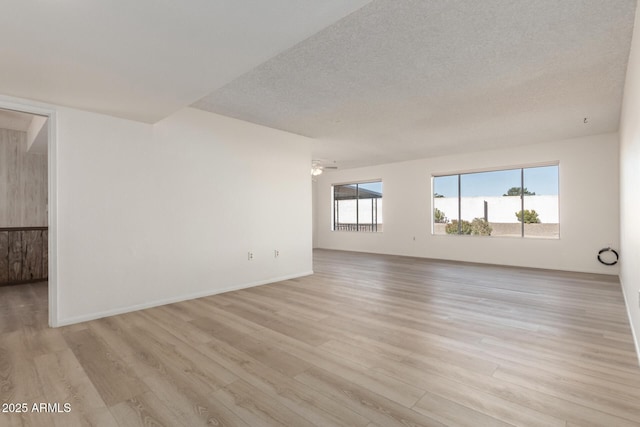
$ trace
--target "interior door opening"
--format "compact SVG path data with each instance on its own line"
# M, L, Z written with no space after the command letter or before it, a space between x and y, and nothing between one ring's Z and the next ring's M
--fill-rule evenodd
M3 108L0 111L0 321L0 332L12 332L26 326L36 330L46 328L51 323L49 297L49 260L50 256L49 233L49 144L50 116Z

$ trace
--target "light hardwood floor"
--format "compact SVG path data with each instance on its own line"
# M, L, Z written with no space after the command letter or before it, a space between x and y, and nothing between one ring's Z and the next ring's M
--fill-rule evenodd
M636 426L640 425L640 373L618 280L608 276L477 265L399 257L318 250L314 255L316 275L55 329L46 328L46 284L0 287L0 401L8 403L71 403L71 413L0 414L1 426L146 425L187 426L211 425L374 426Z

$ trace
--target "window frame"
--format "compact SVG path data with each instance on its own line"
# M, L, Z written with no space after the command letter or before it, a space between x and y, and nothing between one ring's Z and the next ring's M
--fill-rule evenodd
M383 225L383 223L377 223L379 209L381 211L383 207L378 208L376 204L375 215L372 214L371 230L369 231L360 230L359 205L358 201L366 199L359 199L359 186L363 184L369 184L380 183L382 186L382 190L384 187L383 180L380 178L376 179L373 179L335 183L331 184L331 201L332 205L331 222L331 232L351 232L374 233L382 233L384 230L378 230L378 224ZM336 187L345 186L349 186L354 184L356 187L356 196L354 200L356 200L356 211L355 215L356 219L356 230L341 230L336 228L336 224L340 224L337 220L339 215L339 211L335 195ZM384 189L380 194L379 200L383 198ZM376 221L374 223L374 215ZM372 212L374 211L372 206Z
M520 212L525 212L525 197L524 193L525 185L525 169L556 166L558 174L558 236L544 238L547 240L560 240L560 161L552 161L548 162L500 167L477 169L445 173L433 173L431 176L431 235L438 236L442 234L435 234L435 185L435 179L441 177L457 176L457 183L458 215L456 219L458 224L458 233L450 234L454 236L465 236L462 232L462 199L461 176L465 175L515 170L519 170L520 180ZM523 217L520 229L520 234L517 238L533 238L533 237L525 235L525 222ZM515 238L515 236L485 236L488 237L507 237Z

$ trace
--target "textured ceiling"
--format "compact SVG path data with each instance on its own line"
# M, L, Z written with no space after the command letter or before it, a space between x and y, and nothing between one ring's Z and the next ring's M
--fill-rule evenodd
M618 127L623 87L633 27L636 0L540 0L520 1L474 0L444 1L378 0L371 3L297 45L267 61L197 102L194 107L315 138L314 158L336 160L341 167L351 167L514 145L616 131Z
M190 104L274 56L349 14L371 0L194 0L172 1L142 0L79 0L45 1L3 0L0 15L0 93L93 111L141 121L154 122Z

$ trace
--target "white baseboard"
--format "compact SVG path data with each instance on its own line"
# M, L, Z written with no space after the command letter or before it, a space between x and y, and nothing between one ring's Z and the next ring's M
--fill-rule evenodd
M622 280L620 277L620 283L624 299L630 326L632 332L633 340L634 342L639 365L640 365L640 342L639 340L640 336L636 332L632 319L630 310L631 304L629 304L633 301L633 297L629 298L628 297L625 291L625 287L622 282Z
M65 326L69 325L102 318L160 306L214 295L273 283L308 276L314 274L313 270L299 273L285 276L272 278L265 280L242 284L221 289L211 290L159 300L149 302L90 314L63 319L60 319L53 327Z

